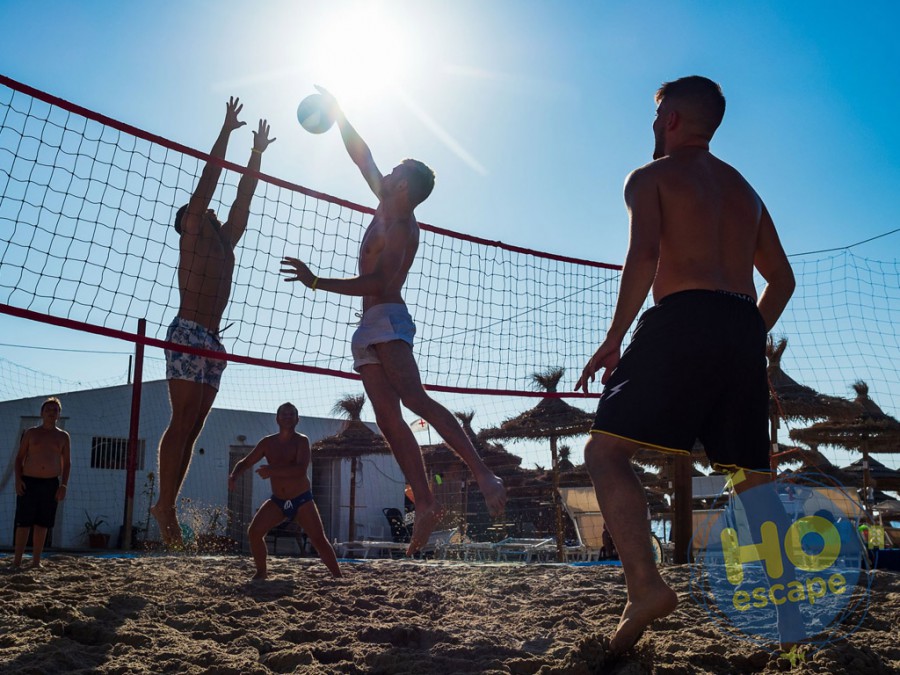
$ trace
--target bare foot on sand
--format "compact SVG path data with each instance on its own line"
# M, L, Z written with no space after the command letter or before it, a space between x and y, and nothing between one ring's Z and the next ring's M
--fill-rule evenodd
M158 524L163 545L167 547L179 547L183 546L183 541L182 532L177 520L176 511L174 507L166 507L156 504L149 510Z
M507 498L506 489L502 479L492 473L487 473L486 475L477 478L479 488L482 493L491 516L496 518L504 511Z
M443 515L443 507L435 501L430 508L417 509L410 543L406 551L406 556L412 556L422 548L428 541L432 532Z
M666 616L676 609L678 602L677 595L670 587L660 580L660 585L642 589L638 598L629 598L615 633L610 641L610 652L620 654L629 650L638 642L644 631L652 621Z
M33 569L41 569L43 566L41 560L33 560L30 566Z
M267 572L265 571L257 571L255 575L251 578L251 581L262 581L267 579Z

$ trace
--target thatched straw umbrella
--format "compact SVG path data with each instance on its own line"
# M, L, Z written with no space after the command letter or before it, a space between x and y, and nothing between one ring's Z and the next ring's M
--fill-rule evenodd
M845 399L818 393L814 389L798 383L785 373L781 366L781 360L787 346L787 338L781 338L776 342L770 334L767 341L766 354L768 362L767 369L770 398L770 436L771 448L777 448L780 418L809 421L820 419L849 419L861 414L859 406ZM777 453L772 451L771 469L776 469L778 464Z
M452 512L458 512L458 523L453 523L463 536L467 534L469 524L467 519L469 504L469 492L472 486L468 468L456 452L445 443L430 446L423 446L423 459L429 474L441 474L445 487L458 486L458 490L446 489L441 493L442 501L449 500L453 503L444 503L448 517L452 518ZM484 442L473 429L472 424L475 415L475 411L462 411L454 413L473 446L488 467L505 481L509 487L509 478L515 473L522 459L506 451L501 444Z
M793 476L807 476L826 484L834 485L838 487L862 487L862 475L856 476L837 467L814 446L807 448L796 446L791 447L779 446L780 450L777 454L779 461L779 465L800 462L800 467L792 470L784 470L781 475L794 482Z
M881 515L883 520L893 520L900 519L900 500L894 499L886 499L875 504L875 509L878 510Z
M365 402L365 395L345 395L336 402L332 409L331 413L345 417L348 421L340 433L322 439L313 444L312 451L318 458L342 459L351 458L348 540L355 540L356 483L359 458L364 455L377 454L390 454L390 447L383 437L375 433L361 421L361 412Z
M837 446L860 451L863 456L862 464L867 512L869 508L869 495L871 484L871 476L869 468L869 454L879 452L895 452L900 445L900 423L894 418L884 413L868 395L868 385L862 381L858 381L852 385L857 394L855 401L865 412L851 420L831 420L814 424L807 428L791 430L790 434L793 439L809 444L817 444Z
M499 427L482 431L480 435L481 439L528 439L532 440L549 439L552 461L553 485L554 491L553 498L555 514L558 557L561 562L564 558L565 543L562 516L562 510L558 493L559 483L559 457L557 442L560 438L584 435L589 432L594 417L586 412L569 404L557 397L545 397L533 408L515 417L502 422ZM564 368L556 367L532 374L533 384L549 393L555 393L559 382L565 372Z
M862 458L841 469L841 471L849 475L852 475L864 480L865 474L867 470L871 480L879 489L896 491L900 490L900 471L895 470L888 467L873 458L869 457L868 459Z

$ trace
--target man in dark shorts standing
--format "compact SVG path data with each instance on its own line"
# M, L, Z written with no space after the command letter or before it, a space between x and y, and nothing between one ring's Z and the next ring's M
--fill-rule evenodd
M416 517L407 555L412 555L426 543L443 513L428 483L421 451L408 424L402 418L401 404L430 423L473 473L491 514L495 516L504 511L506 492L502 480L488 468L452 413L428 395L422 384L412 348L416 328L402 297L402 290L418 248L420 231L413 210L429 196L434 185L433 171L419 160L406 159L384 177L375 163L369 148L348 121L332 96L320 88L333 108L346 150L379 201L375 216L365 232L360 249L358 276L347 278L319 278L300 260L288 257L282 260L282 272L288 274L287 282L299 281L311 289L362 297L363 320L352 338L353 366L359 373L376 415L376 420L414 493Z
M180 308L168 331L166 340L181 345L225 353L219 338L220 322L229 298L235 261L234 251L246 229L250 205L258 180L254 174L243 174L240 180L235 200L225 223L221 223L209 206L223 168L212 160L205 165L189 203L178 209L173 226L180 236L180 256L178 273ZM189 353L166 350L166 372L172 409L171 420L161 439L159 449L159 497L151 512L159 525L162 542L167 545L181 545L182 536L175 509L176 500L188 470L194 446L214 401L226 361ZM228 102L224 124L210 154L213 159L224 159L231 132L247 123L237 120L243 105L233 96ZM269 139L269 125L261 118L246 168L252 172L259 172L262 154L274 139Z
M66 498L70 468L70 438L68 433L58 428L57 424L61 411L61 402L54 396L44 401L41 407L42 425L26 430L23 434L15 463L16 504L14 554L13 565L20 568L29 533L33 528L32 568L41 568L41 557L48 530L54 526L58 502Z
M651 621L671 613L677 605L676 593L662 580L651 555L646 496L629 462L639 446L686 455L699 437L714 467L741 473L740 491L769 481L765 337L785 308L794 288L794 276L771 219L760 197L737 170L709 153L709 144L724 115L725 101L720 86L705 77L691 76L663 84L656 94L654 161L630 173L623 190L630 221L630 238L616 309L605 339L585 367L575 387L586 392L597 371L604 369L601 381L605 386L584 456L599 502L622 561L628 594L626 606L609 647L616 654L631 648ZM631 342L620 359L621 344L652 286L655 305L640 317ZM758 300L753 277L754 267L767 282Z

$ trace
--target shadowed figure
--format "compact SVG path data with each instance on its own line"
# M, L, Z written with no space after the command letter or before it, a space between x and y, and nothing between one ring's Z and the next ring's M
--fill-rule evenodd
M698 437L702 442L713 466L728 471L744 470L743 489L770 480L767 423L768 396L765 355L766 334L782 313L795 287L792 271L764 202L737 170L709 153L709 144L725 113L725 100L719 85L706 78L693 76L666 83L657 91L653 162L631 172L623 189L630 222L630 239L616 309L605 339L587 364L574 388L586 391L600 369L605 386L584 455L599 504L617 548L626 577L628 601L609 647L616 653L632 648L650 622L675 610L677 595L662 579L651 554L646 495L630 463L640 446L687 455ZM641 316L627 350L621 354L622 341L652 288L655 305ZM755 268L768 283L758 299L753 275Z
M230 295L235 259L234 251L246 229L250 205L258 180L254 174L260 171L262 153L275 138L269 139L269 124L261 118L246 167L251 172L241 177L234 202L225 223L221 223L209 206L223 167L215 161L207 162L189 202L178 210L173 227L180 236L178 278L181 305L165 337L169 342L220 353L226 352L219 339L221 319ZM177 520L175 504L189 467L193 450L216 396L226 363L221 359L166 349L166 372L172 409L171 419L161 439L159 449L159 496L151 511L159 526L163 543L168 546L182 545L182 532ZM232 96L227 105L224 123L210 154L213 160L224 160L231 133L247 123L237 120L243 106Z
M15 532L13 566L20 567L30 531L32 535L32 568L41 568L41 558L48 531L54 525L58 503L66 498L68 490L68 480L71 467L69 433L56 427L62 410L59 398L51 397L43 402L40 411L42 421L40 425L27 430L23 433L14 466L16 495Z
M271 480L272 496L260 506L249 527L249 543L256 567L255 580L265 579L267 575L267 553L265 537L270 530L286 521L294 521L301 526L321 559L334 577L342 577L335 552L325 533L319 512L314 501L307 473L311 458L309 438L295 431L299 420L297 408L292 403L284 403L278 409L275 417L280 432L263 438L249 454L237 463L228 478L228 487L231 492L236 488L236 478L264 458L268 462L258 468L257 472L262 478Z
M416 330L401 293L418 248L420 230L412 210L429 196L434 184L434 175L431 169L418 160L406 159L385 177L377 168L369 148L348 121L331 94L319 87L334 114L347 151L378 200L377 210L363 237L359 257L359 275L348 278L319 278L301 260L289 257L282 260L281 272L287 274L286 281L299 282L312 289L362 297L363 321L351 340L354 363L375 411L377 423L415 495L416 515L413 533L407 553L411 556L424 545L443 514L443 508L436 500L428 483L420 449L409 426L402 418L401 404L431 425L472 471L492 515L498 516L505 507L506 493L503 483L485 464L452 413L428 395L422 384L412 349L413 339Z

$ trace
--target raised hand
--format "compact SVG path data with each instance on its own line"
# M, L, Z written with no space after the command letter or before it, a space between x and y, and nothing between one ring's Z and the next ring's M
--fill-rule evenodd
M332 93L320 85L314 85L315 89L324 97L324 101L330 112L336 119L344 114L343 113L336 99Z
M305 263L295 258L289 257L285 257L281 262L281 266L280 273L288 275L284 281L291 282L299 281L310 288L316 279L316 277L311 271Z
M270 127L266 119L259 119L259 129L253 132L254 142L253 148L260 153L264 152L269 145L277 139L275 138L269 138L270 131Z
M227 105L225 120L223 124L223 129L230 131L236 130L247 123L238 120L238 116L242 110L243 106L240 102L238 98L231 96Z

